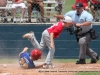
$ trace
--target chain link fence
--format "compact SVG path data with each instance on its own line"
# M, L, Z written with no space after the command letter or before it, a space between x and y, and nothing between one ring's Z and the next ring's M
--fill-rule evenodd
M26 7L25 9L26 9L24 14L23 23L54 23L60 20L55 18L54 19L53 14L61 14L63 15L67 12L73 9L71 8L72 6L75 2L75 0L41 0L44 2L41 2L31 3L27 2L27 0L24 0L24 3ZM0 11L1 9L0 14L0 23L13 23L13 19L11 9L12 11L12 0L7 0L7 2L6 6L1 6L0 4ZM17 16L15 16L17 20L16 19L16 23L20 23L21 16L22 14L21 15L22 9L20 8L16 8L16 13L15 15ZM99 9L100 7L97 7L95 11L95 13L96 19L100 19L100 9ZM32 7L28 7L29 5L30 4L32 5ZM89 11L92 15L91 10L89 10ZM88 3L88 6L90 6L90 3ZM41 3L44 5L42 7ZM3 13L2 11L3 8ZM30 8L32 9L29 9Z
M53 23L59 21L57 19L53 17L53 14L64 14L68 11L72 9L71 8L72 4L76 1L72 0L43 0L43 6L44 10L42 12L42 10L39 4L38 3L40 2L35 3L38 5L35 5L33 9L31 6L32 10L31 12L30 10L31 14L31 22L36 23L42 23L40 22L47 23ZM11 10L12 8L12 0L8 0L7 3L8 4L4 7L0 7L0 9L4 9L6 13L6 15L5 13L3 17L2 14L1 12L0 14L1 16L0 17L1 21L0 19L1 24L2 22L5 23L13 23L13 19ZM26 6L26 10L24 16L24 23L28 23L27 22L29 18L29 14L28 10L29 10L28 6L28 2L25 0L24 1L24 2ZM16 8L16 13L17 23L20 23L21 12L23 10L19 8ZM31 2L32 6L33 6L33 5ZM44 19L44 21L41 20ZM8 20L5 20L6 19Z

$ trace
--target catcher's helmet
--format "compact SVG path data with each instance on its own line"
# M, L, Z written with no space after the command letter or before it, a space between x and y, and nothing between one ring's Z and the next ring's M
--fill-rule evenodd
M41 58L42 52L41 51L37 49L33 49L30 54L31 54L31 55L34 60L39 60L37 59Z

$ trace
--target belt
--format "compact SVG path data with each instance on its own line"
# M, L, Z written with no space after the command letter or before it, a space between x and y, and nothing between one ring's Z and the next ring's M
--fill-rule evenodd
M93 29L91 29L85 33L81 34L78 34L76 35L83 36L87 34L91 32L90 31Z

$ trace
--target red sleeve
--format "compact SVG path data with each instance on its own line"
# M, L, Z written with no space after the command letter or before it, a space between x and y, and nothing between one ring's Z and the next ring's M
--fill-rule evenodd
M47 29L49 33L54 33L54 38L57 38L59 36L63 29L62 22L59 22L49 28Z
M57 27L59 22L54 24L50 27L46 29L49 31L47 32L52 33L54 30L55 32L55 30Z

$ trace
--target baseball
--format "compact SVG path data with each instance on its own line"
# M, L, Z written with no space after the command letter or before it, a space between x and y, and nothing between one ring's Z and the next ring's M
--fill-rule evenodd
M2 65L4 66L5 69L7 65L6 64Z

